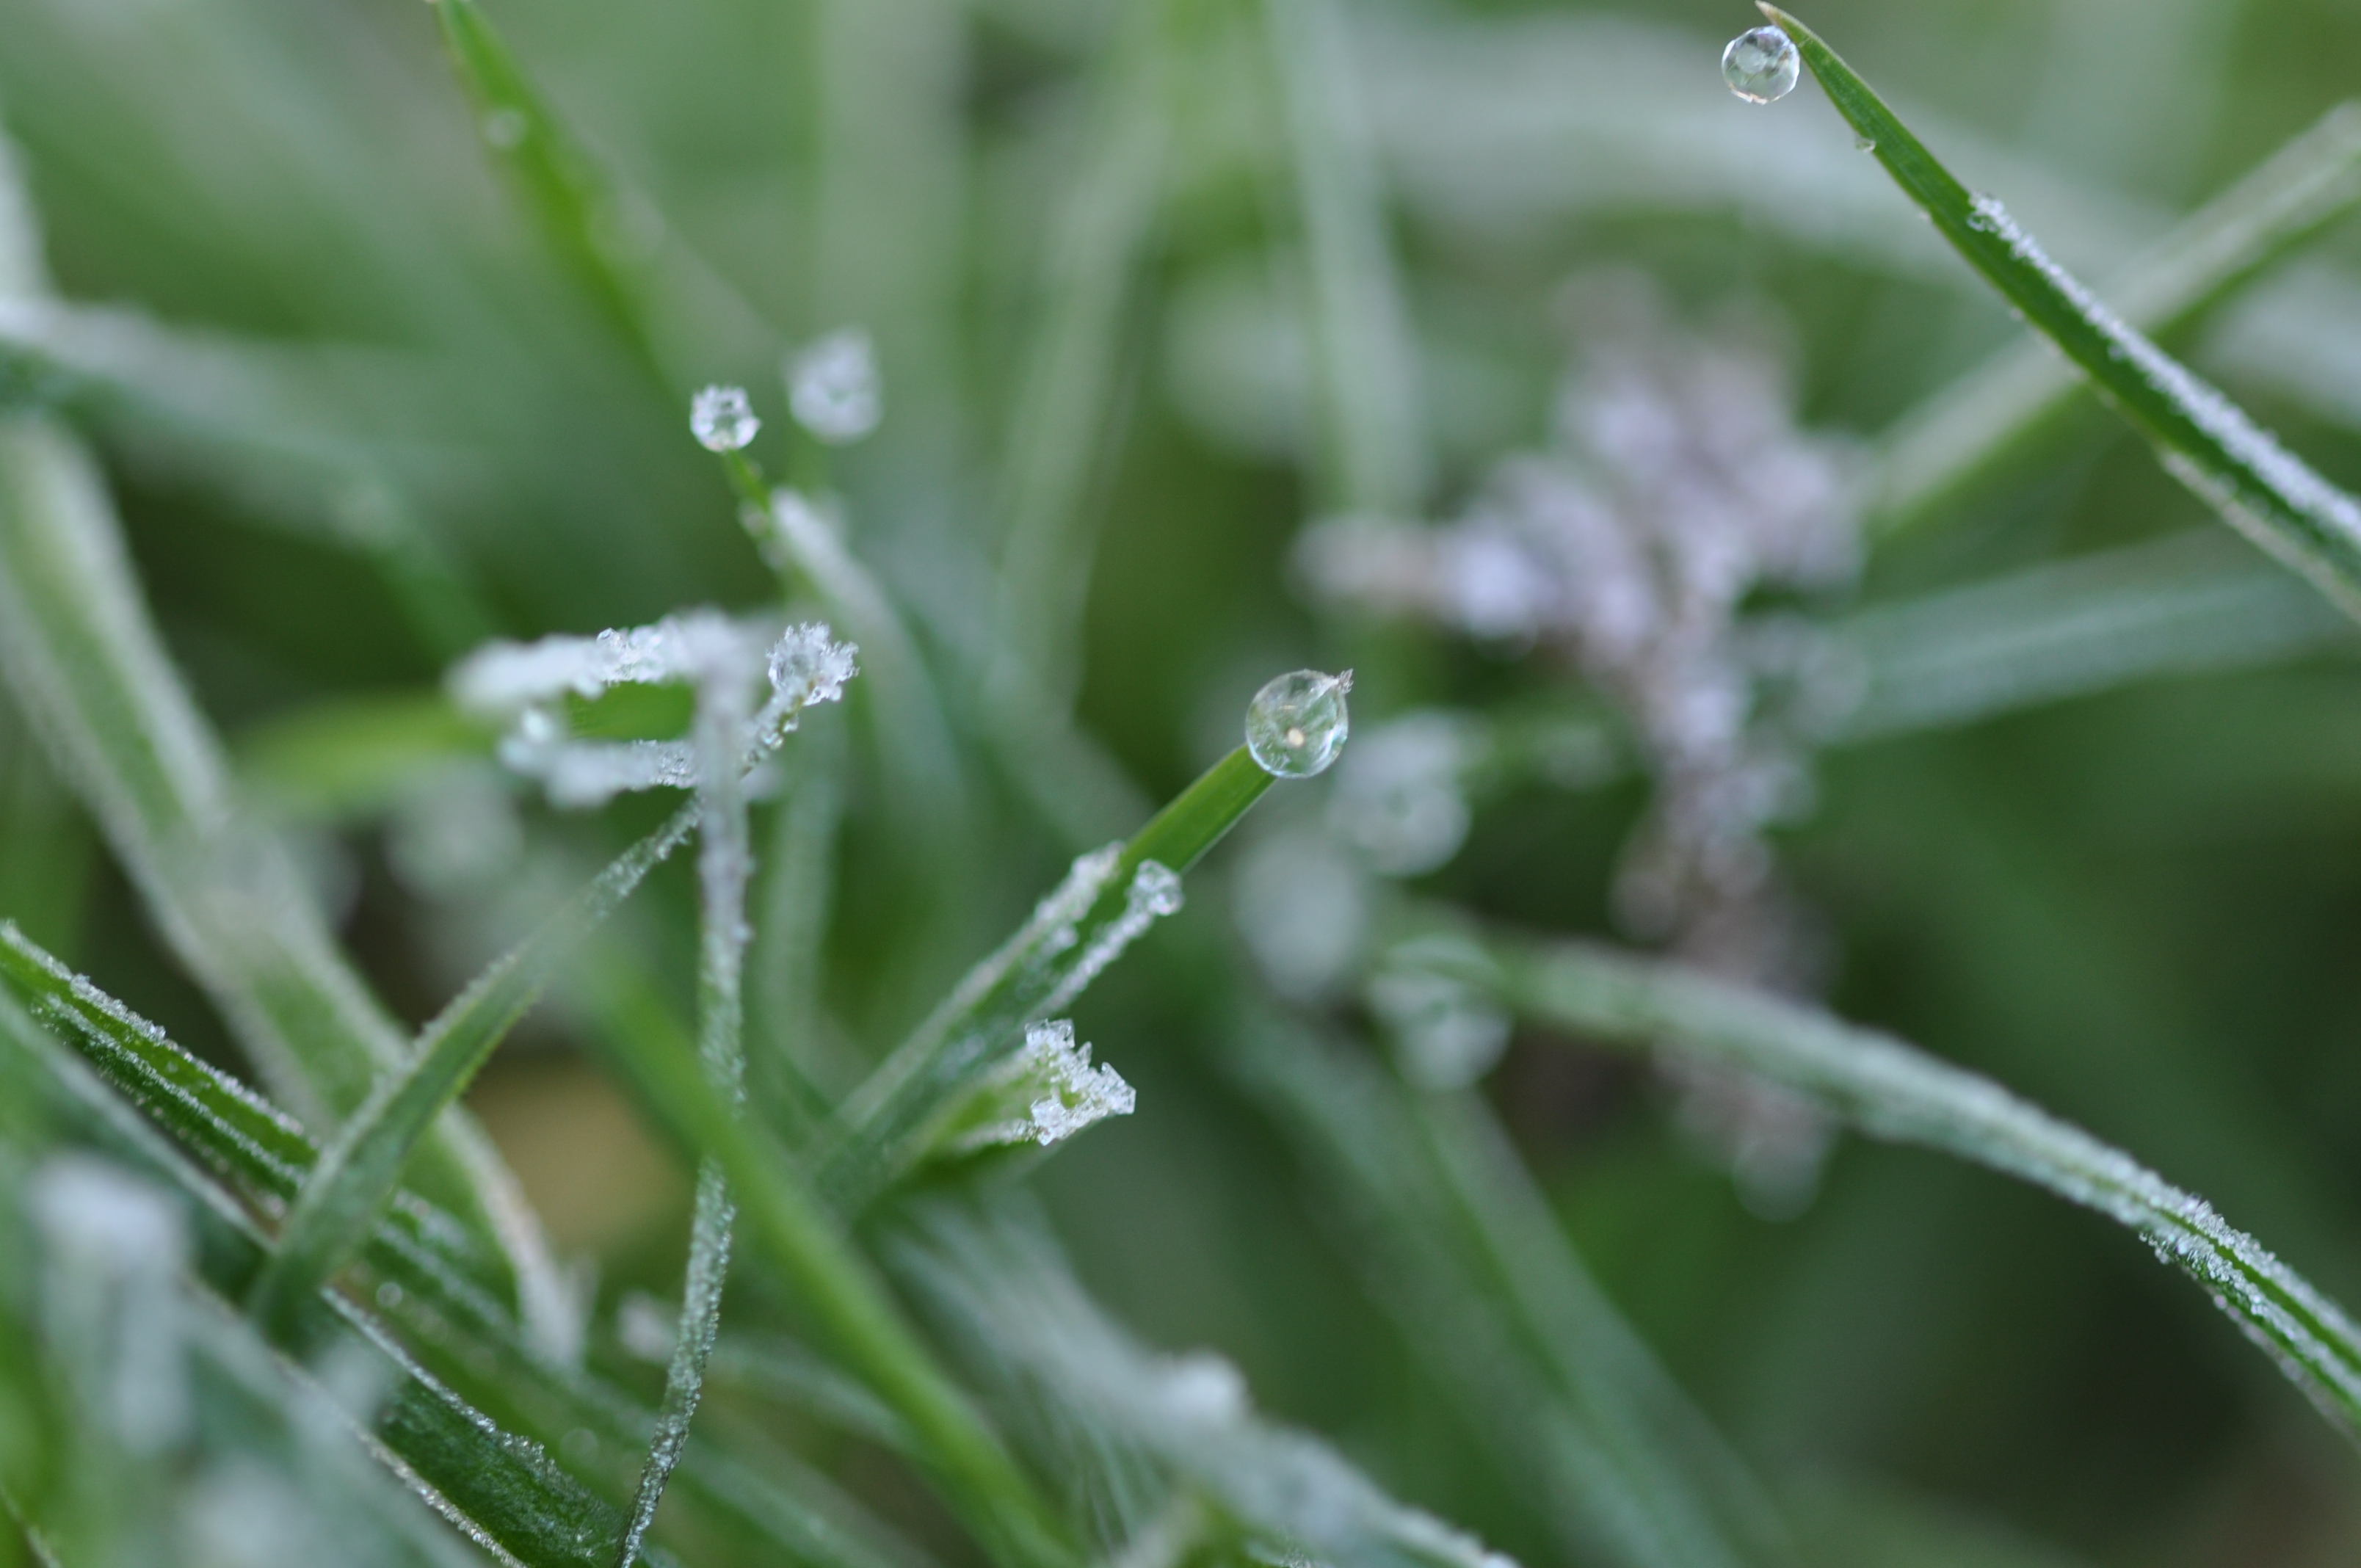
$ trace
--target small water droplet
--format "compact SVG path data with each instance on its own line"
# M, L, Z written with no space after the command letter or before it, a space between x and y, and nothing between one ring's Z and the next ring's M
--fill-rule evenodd
M1798 52L1789 36L1777 26L1763 26L1741 34L1728 44L1722 57L1722 73L1732 93L1752 103L1767 104L1787 95L1798 82L1800 62Z
M1345 698L1351 685L1350 670L1337 676L1306 669L1285 674L1266 685L1250 703L1245 728L1246 744L1255 761L1268 773L1280 777L1311 777L1327 769L1341 750L1348 735L1349 718Z
M760 422L752 412L747 392L740 387L713 385L697 391L693 398L690 424L697 440L710 451L720 453L740 450L749 444L760 428Z
M1877 144L1874 139L1862 134L1856 133L1853 139L1855 150L1865 153L1874 153Z

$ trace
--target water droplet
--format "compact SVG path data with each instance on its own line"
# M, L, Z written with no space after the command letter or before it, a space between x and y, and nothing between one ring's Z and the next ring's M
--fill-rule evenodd
M1856 133L1853 139L1853 144L1857 151L1867 153L1874 153L1877 144L1874 139L1865 135Z
M1787 95L1798 82L1800 60L1794 42L1780 27L1765 26L1748 30L1730 41L1722 57L1722 73L1732 93L1752 103L1767 104Z
M744 449L760 429L760 422L752 411L750 399L743 388L715 385L704 388L693 397L690 423L693 433L700 444L716 454Z
M1327 769L1348 739L1349 718L1345 698L1351 685L1351 671L1334 676L1306 669L1285 674L1266 685L1251 701L1245 725L1246 742L1255 761L1268 773L1280 777L1311 777Z

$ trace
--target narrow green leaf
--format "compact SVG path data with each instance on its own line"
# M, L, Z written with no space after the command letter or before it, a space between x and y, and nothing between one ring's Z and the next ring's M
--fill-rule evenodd
M0 1014L15 1004L39 1025L34 1069L115 1131L121 1142L203 1204L241 1239L214 1283L221 1289L242 1293L263 1260L263 1216L294 1197L318 1154L298 1124L225 1074L188 1056L156 1028L0 925ZM580 1374L562 1376L529 1351L512 1315L480 1277L456 1221L406 1191L390 1203L361 1255L380 1311L406 1326L435 1387L431 1403L447 1406L462 1384L498 1414L499 1433L484 1440L514 1446L518 1430L535 1431L545 1442L584 1431L620 1449L645 1447L654 1425L652 1414L619 1389ZM757 1473L710 1442L685 1453L679 1480L704 1513L726 1516L741 1530L799 1560L842 1568L916 1568L912 1556L790 1455L766 1453ZM188 1168L182 1150L228 1185L220 1189ZM129 1112L141 1110L172 1140L167 1145ZM357 1315L341 1298L326 1297L338 1312ZM416 1421L444 1431L431 1409ZM619 1538L623 1516L617 1511L609 1541Z
M642 995L599 994L608 978L590 965L580 972L581 984L610 1017L598 1043L643 1101L684 1145L717 1163L736 1196L747 1231L796 1290L829 1348L900 1418L942 1492L1001 1568L1071 1568L1071 1555L1050 1509L931 1354L816 1193L783 1153L737 1114L728 1097L708 1082L675 1023Z
M445 1108L450 1106L583 938L629 896L647 874L686 838L697 817L689 805L610 865L521 946L495 961L428 1025L407 1063L381 1077L368 1097L321 1152L280 1231L277 1245L248 1298L248 1311L275 1337L286 1336L291 1318L362 1245L420 1141Z
M2335 108L2176 227L2163 241L2106 280L2105 293L2123 323L2151 336L2168 336L2211 311L2272 263L2361 203L2361 104L2347 102ZM1880 455L1871 526L1881 536L1924 519L1996 463L2021 448L2071 405L2085 378L2036 337L2022 338L1896 422Z
M1478 985L1495 985L1516 1010L1587 1038L1643 1050L1661 1044L1753 1073L1796 1091L1871 1136L1933 1147L2032 1183L2125 1225L2199 1284L2336 1426L2361 1439L2361 1333L2343 1310L2247 1234L2230 1226L2203 1200L2172 1186L2121 1152L2013 1095L1993 1081L1948 1064L1889 1036L1686 969L1576 944L1546 945L1502 939L1488 944L1499 977L1471 970L1461 978Z
M1026 1025L1056 1011L1088 983L1129 939L1142 868L1153 864L1182 874L1222 838L1270 785L1272 779L1242 746L1205 773L1126 843L1082 857L1066 884L1045 899L1027 925L977 968L847 1103L840 1115L841 1130L819 1164L821 1190L839 1212L854 1213L921 1160L935 1134L994 1066L1016 1047Z
M459 712L445 693L434 688L342 696L314 704L236 732L232 740L233 756L240 780L259 802L280 817L337 823L381 813L432 774L491 757L491 738L481 726Z
M2157 445L2162 465L2254 543L2312 581L2349 613L2361 617L2361 503L2322 477L2221 394L2109 312L2091 291L2051 260L1993 198L1972 196L1919 142L1873 92L1808 28L1765 3L1763 13L1789 32L1834 105L1949 242L2094 382Z

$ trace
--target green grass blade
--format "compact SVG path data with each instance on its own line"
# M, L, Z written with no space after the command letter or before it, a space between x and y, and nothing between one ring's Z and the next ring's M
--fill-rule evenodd
M1993 198L1971 196L1853 71L1812 32L1767 3L1763 12L1788 31L1832 103L1943 236L2037 328L2081 369L2156 445L2164 466L2255 543L2312 581L2349 613L2361 617L2361 504L2314 472L2230 401L2112 313L2084 287L2051 260Z
M1112 958L1104 945L1129 916L1139 870L1151 862L1183 874L1263 795L1272 779L1242 746L1205 773L1126 843L1080 861L1064 896L1088 898L1088 904L1068 908L1055 894L1012 938L977 969L845 1104L841 1133L820 1164L821 1189L840 1212L855 1212L920 1160L937 1127L961 1106L964 1095L1020 1042L1025 1025L1062 1005Z
M247 1299L248 1311L276 1337L288 1332L290 1315L306 1304L365 1241L420 1142L588 935L634 891L645 875L685 840L697 817L694 806L683 806L670 820L616 861L522 945L495 961L427 1026L407 1062L380 1078L368 1098L323 1149L281 1228L276 1246Z
M1343 1568L1503 1568L1503 1562L1460 1530L1393 1499L1326 1444L1254 1414L1236 1370L1213 1356L1159 1357L1140 1347L1084 1293L1045 1227L1015 1212L990 1212L934 1201L893 1242L892 1260L961 1332L972 1354L1049 1391L1078 1423L1116 1444L1146 1453L1255 1541L1290 1546Z
M2169 1184L2119 1151L2013 1095L1997 1084L1879 1033L1682 968L1588 947L1499 941L1490 946L1506 981L1468 974L1471 983L1499 983L1506 1002L1531 1017L1602 1042L1647 1050L1661 1043L1784 1084L1871 1136L1931 1147L2014 1176L2120 1223L2196 1281L2336 1426L2361 1437L2361 1333L2343 1310L2245 1233L2229 1226L2205 1201Z
M944 1496L1000 1568L1071 1568L1071 1555L1049 1508L960 1390L945 1374L811 1187L782 1153L736 1113L728 1097L709 1082L672 1020L641 995L600 994L606 976L586 967L579 982L611 1023L598 1042L641 1098L686 1146L717 1163L736 1196L746 1232L791 1286L830 1351L899 1417Z
M1079 675L1079 643L1094 539L1085 502L1115 419L1126 320L1161 210L1172 138L1173 85L1168 79L1170 0L1130 0L1113 42L1095 68L1082 160L1050 236L1035 299L1040 317L1010 426L997 508L1004 523L994 644L999 655L1017 662L1047 691L1069 699Z
M1335 0L1263 0L1297 190L1317 363L1320 500L1330 510L1389 517L1418 516L1424 504L1431 464L1418 393L1415 345L1387 228L1380 178L1367 146L1368 134L1342 12Z
M1436 1386L1460 1400L1465 1421L1549 1519L1569 1559L1656 1568L1792 1562L1792 1553L1762 1491L1590 1279L1501 1130L1478 1101L1461 1093L1414 1095L1358 1052L1330 1044L1303 1027L1272 1017L1239 1030L1231 1070L1298 1135L1297 1146L1352 1223L1351 1255Z
M2105 293L2122 322L2151 337L2171 334L2208 313L2267 267L2361 203L2361 104L2342 104L2182 223L2162 242L2108 280ZM1880 535L1894 533L1923 519L2027 443L2071 406L2085 378L2036 337L2014 344L1902 419L1883 444L1870 527Z
M2354 623L2302 584L2213 530L2072 559L1853 614L1834 630L1843 657L1856 665L1864 682L1859 697L1828 738L1832 744L1853 744L1927 729L1961 725L2032 706L2162 677L2256 667L2354 642Z

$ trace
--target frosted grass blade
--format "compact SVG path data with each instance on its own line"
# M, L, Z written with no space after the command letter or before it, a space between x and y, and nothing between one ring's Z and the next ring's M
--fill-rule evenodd
M318 1156L298 1124L235 1080L182 1052L158 1030L0 924L0 1013L16 1004L43 1027L35 1077L66 1084L74 1102L83 1104L245 1238L237 1266L214 1282L226 1292L242 1293L263 1259L264 1231L254 1217L292 1199ZM489 1287L467 1272L482 1260L450 1254L456 1223L406 1191L389 1204L361 1255L382 1311L407 1328L444 1387L472 1385L471 1397L492 1402L503 1431L535 1431L546 1442L580 1430L620 1446L647 1444L653 1417L622 1392L579 1373L561 1376L528 1353L517 1323ZM843 1568L912 1568L912 1555L793 1458L772 1453L755 1474L716 1444L685 1453L675 1489L689 1491L704 1517L720 1513L743 1530L800 1560ZM171 1137L168 1146L128 1112L134 1105ZM203 1165L226 1190L189 1169L181 1152Z
M1362 1053L1330 1045L1304 1027L1270 1015L1238 1028L1230 1070L1300 1135L1297 1146L1351 1221L1351 1255L1437 1386L1461 1399L1468 1428L1492 1443L1503 1473L1519 1476L1570 1559L1657 1568L1792 1563L1794 1554L1764 1495L1591 1280L1500 1130L1479 1102L1466 1093L1417 1095L1383 1073Z
M1079 859L1065 885L1044 901L1030 922L968 975L945 1002L847 1102L840 1115L840 1131L818 1164L821 1190L839 1212L855 1213L918 1162L941 1122L955 1113L987 1071L1021 1044L1025 1025L1056 1010L1111 959L1106 942L1129 915L1143 868L1153 864L1183 874L1257 801L1273 782L1243 746L1205 773L1128 841Z
M308 1302L367 1237L419 1142L444 1110L452 1104L584 938L635 890L643 877L685 840L695 819L694 806L684 806L673 818L620 857L520 947L493 962L426 1027L406 1063L380 1078L368 1097L322 1150L282 1225L275 1248L248 1298L247 1310L276 1338L288 1332L291 1314Z
M1317 469L1323 505L1332 510L1390 517L1418 516L1431 479L1431 462L1419 403L1415 346L1385 223L1380 180L1367 147L1368 130L1340 8L1334 0L1263 0L1302 225L1318 369L1321 438Z
M1040 317L1010 426L997 510L1004 522L995 634L996 656L1017 662L1046 692L1069 698L1078 676L1078 643L1094 540L1084 503L1103 450L1117 428L1115 394L1126 313L1157 225L1172 140L1173 87L1168 79L1167 0L1130 0L1115 36L1096 66L1081 163L1049 243L1034 300Z
M2113 314L2084 287L2048 258L1994 199L1971 193L1927 150L1869 87L1809 29L1767 2L1762 11L1789 33L1832 103L1946 239L2097 385L2157 446L2162 465L2256 544L2312 581L2349 614L2361 616L2361 504L2317 474L2227 400Z
M598 1043L642 1099L685 1146L717 1163L735 1194L745 1232L792 1287L827 1347L906 1423L917 1452L946 1498L1000 1568L1073 1568L1072 1556L1050 1509L961 1391L941 1369L817 1194L783 1154L735 1113L730 1100L708 1080L672 1020L644 994L608 990L608 977L592 965L580 972L579 986L608 1020Z
M2361 1332L2340 1309L2247 1234L2232 1227L2202 1200L2166 1182L2124 1154L2016 1097L1993 1081L1939 1060L1889 1036L1684 969L1583 945L1497 942L1490 945L1506 981L1467 974L1472 984L1499 983L1504 999L1521 1013L1602 1042L1644 1049L1664 1045L1762 1076L1798 1091L1871 1136L1932 1147L2032 1183L2124 1224L2200 1286L2335 1425L2361 1437Z
M1355 1467L1320 1441L1256 1416L1236 1368L1213 1355L1157 1356L1138 1345L1086 1295L1044 1227L1014 1215L937 1202L928 1206L891 1245L893 1262L959 1331L976 1359L1042 1387L1081 1424L1121 1446L1145 1453L1255 1540L1287 1545L1344 1568L1513 1568L1466 1533L1389 1497Z
M2166 239L2108 280L2105 293L2124 323L2151 336L2169 335L2211 310L2279 258L2311 239L2361 202L2361 104L2344 103L2183 222ZM2084 378L2036 338L2013 345L1904 417L1884 441L1871 526L1879 535L1895 532L1924 518L2055 420L2071 402Z
M2255 667L2354 642L2354 623L2302 584L2212 530L2077 558L1855 613L1836 628L1837 644L1862 678L1861 693L1828 738L1831 744L1854 744L1921 729L1960 725L2024 707L2161 677Z

